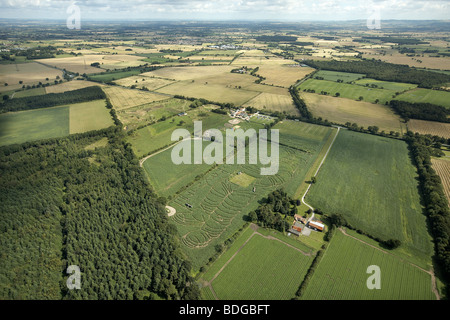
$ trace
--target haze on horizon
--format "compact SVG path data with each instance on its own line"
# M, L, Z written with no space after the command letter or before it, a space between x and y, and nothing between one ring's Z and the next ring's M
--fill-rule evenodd
M449 20L450 14L450 0L377 0L367 1L345 0L201 0L136 0L130 1L108 0L81 0L77 1L65 0L0 0L0 18L7 19L47 19L55 20L66 19L68 15L67 10L74 2L80 8L82 20L96 21L117 20L201 20L205 21L244 20L304 21L351 20L367 19L375 10L379 10L381 20Z

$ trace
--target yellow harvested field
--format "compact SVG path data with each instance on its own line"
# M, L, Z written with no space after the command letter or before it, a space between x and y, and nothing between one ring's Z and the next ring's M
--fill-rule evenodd
M306 76L315 70L315 69L307 67L294 67L287 65L278 66L276 65L262 65L256 73L266 78L262 83L285 87L287 88Z
M126 87L130 87L134 85L138 88L146 87L150 90L155 90L164 86L174 83L174 81L161 78L142 76L144 75L140 75L136 76L133 76L113 81L115 82L113 83Z
M189 60L204 60L205 62L209 60L220 60L225 62L230 61L232 60L234 56L232 55L228 56L224 55L196 55L192 56L188 56Z
M444 123L432 121L419 120L411 119L408 123L408 129L413 132L417 132L421 134L428 134L440 136L450 140L450 123Z
M287 114L296 115L300 115L294 104L290 95L282 95L266 93L262 93L257 96L251 100L244 104L244 106L251 106L256 108L260 110L268 110L273 111L284 112L284 110Z
M92 86L98 86L102 87L105 85L96 82L81 80L73 80L71 81L65 82L57 85L49 86L45 88L46 93L61 93L63 92L75 90Z
M94 55L86 55L75 57L41 59L40 62L49 65L54 66L61 69L65 69L73 72L77 72L81 74L85 73L87 74L98 73L103 71L102 69L111 69L122 68L130 66L136 66L146 64L143 61L139 61L145 57L141 57L129 55L109 55L98 54ZM91 64L95 62L100 63L100 68L92 67Z
M234 67L239 66L251 66L272 65L282 65L292 63L292 61L283 59L275 56L265 57L267 56L248 56L242 55L231 63Z
M160 69L142 74L142 75L147 76L153 76L167 79L180 80L189 80L201 78L211 76L219 76L230 72L235 67L229 66L188 66L184 67L169 67Z
M450 159L432 159L432 166L441 179L445 194L450 206Z
M173 50L192 51L204 49L204 47L200 45L177 45L165 44L161 44L159 45L155 45L155 47L158 51L159 53L159 50Z
M446 70L450 70L450 63L448 58L440 57L439 58L435 57L409 57L405 55L398 53L394 53L391 55L385 55L385 56L378 54L363 54L363 58L368 59L380 59L383 61L398 64L403 64L408 65L411 67L425 68Z
M156 91L173 95L182 95L187 97L202 98L215 102L226 103L233 103L236 105L241 105L256 96L259 92L250 91L243 89L239 89L221 84L215 84L211 83L205 84L205 81L196 80L193 83L192 80L180 81L168 86L159 89Z
M306 103L308 108L315 117L321 117L330 121L343 124L347 122L355 123L366 128L369 126L378 126L380 131L384 131L388 133L391 131L398 132L401 134L405 133L404 125L396 114L387 106L343 98L338 98L310 93L300 92L300 96Z
M163 95L135 89L130 89L117 86L104 86L103 89L110 101L113 106L116 110L121 110L153 102L168 99L171 97Z
M62 71L49 67L43 65L35 62L29 62L31 63L12 64L8 64L0 65L0 91L7 91L19 89L24 85L30 85L37 84L40 82L45 83L54 81L58 75L61 79L63 75ZM20 81L24 82L21 84L18 82ZM50 79L47 82L46 78ZM6 82L8 85L4 86Z

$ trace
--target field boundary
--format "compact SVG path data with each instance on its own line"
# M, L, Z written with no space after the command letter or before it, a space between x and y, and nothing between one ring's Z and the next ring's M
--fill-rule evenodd
M328 149L320 163L314 175L315 178L327 157L340 131L341 127L337 126L337 131ZM313 219L314 215L314 208L308 204L305 200L305 198L310 189L312 185L312 183L310 183L307 189L303 195L301 201L303 203L307 206L312 210L312 214L308 221L310 221Z
M341 233L345 236L349 237L362 243L373 248L382 252L382 253L390 255L394 257L404 263L407 263L430 275L431 277L432 290L435 295L437 300L440 300L440 296L438 290L437 291L436 279L433 268L429 271L415 264L389 252L371 244L361 239L359 239L353 236L348 234L341 226L339 229Z
M303 255L306 256L310 257L313 255L310 253L306 253L300 249L292 245L270 235L266 236L257 231L257 226L253 224L249 225L254 231L248 238L239 248L224 264L219 270L213 277L210 281L206 282L206 286L210 288L212 293L216 299L216 300L220 300L214 290L212 285L213 281L217 278L228 265L236 256L247 244L255 235L258 235L265 239L278 241L292 249L293 249L299 252Z

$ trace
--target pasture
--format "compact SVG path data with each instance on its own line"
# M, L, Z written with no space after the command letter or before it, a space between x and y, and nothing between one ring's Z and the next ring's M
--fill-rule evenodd
M113 122L108 110L105 106L105 100L97 100L88 102L48 108L6 113L0 115L0 145L5 145L49 138L63 137L72 134L101 129L113 125Z
M68 105L63 107L58 107L8 113L0 114L0 146L37 140L41 139L61 137L69 135L69 109Z
M429 103L437 105L443 106L450 109L450 92L420 88L418 88L401 94L394 99L399 100L416 103Z
M388 133L391 131L402 133L406 131L404 123L402 123L400 117L393 112L390 108L384 105L369 103L370 102L359 101L343 98L339 98L327 96L304 92L300 92L301 97L314 117L321 117L335 123L344 124L348 122L357 124L366 128L369 126L378 126L380 130Z
M409 130L415 133L417 132L424 135L428 134L440 136L450 140L450 123L443 123L439 122L422 120L410 119L408 123L408 130Z
M325 80L337 82L335 81L339 80L343 80L345 84L362 78L365 77L365 74L351 73L344 72L340 72L324 70L320 70L314 75L314 79L316 77L321 77Z
M34 62L30 62L28 63L10 64L0 65L0 92L21 89L23 85L27 86L28 85L38 84L39 82L46 83L53 83L58 76L62 78L63 74L62 71ZM4 86L6 82L8 85Z
M300 284L303 280L307 270L312 261L312 257L307 255L293 247L289 246L285 243L271 238L267 238L258 233L255 233L212 282L212 286L219 299L224 300L237 300L241 299L250 300L287 300L293 298Z
M381 89L385 89L392 90L396 92L401 92L414 89L418 86L417 85L408 83L392 82L375 80L373 79L366 78L364 79L358 80L354 82L355 84L363 86L372 86L372 85L376 86Z
M328 93L328 95L334 96L337 93L339 93L341 97L350 99L358 101L359 97L363 97L363 101L370 102L374 102L379 99L379 103L383 104L387 101L392 100L395 91L385 89L371 88L367 88L362 86L349 84L345 83L339 83L331 81L325 80L308 79L299 86L300 91L308 90L314 90L318 94L324 91Z
M432 250L431 238L427 231L426 218L423 214L418 189L417 173L409 157L406 142L346 130L342 130L338 136L330 152L317 177L317 181L311 188L305 200L315 208L319 208L328 214L339 213L343 215L351 225L381 239L399 239L402 243L400 250L410 251L428 261Z
M106 108L106 104L105 100L96 100L83 103L73 104L69 106L69 113L70 123L69 127L70 134L79 133L106 128L114 124L108 109Z
M188 109L190 102L185 100L170 98L166 100L157 101L142 105L121 110L116 113L119 119L127 128L127 130L133 129L143 124L148 123L154 122L159 120L163 117L168 117L173 116Z
M387 252L382 251L343 234L337 231L326 251L304 293L301 298L305 300L430 300L436 300L436 296L432 290L431 274ZM367 268L372 265L380 267L381 277L381 289L368 290L366 283L371 274L367 274Z

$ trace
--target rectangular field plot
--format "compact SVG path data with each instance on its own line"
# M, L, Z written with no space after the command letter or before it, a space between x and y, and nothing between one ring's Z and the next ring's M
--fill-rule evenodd
M112 87L104 87L103 90L110 100L112 104L116 110L121 110L157 101L159 101L171 98L170 96L161 94L157 94L149 92L139 90L135 89L130 89L117 86Z
M259 234L254 234L248 243L241 249L212 282L212 286L219 299L228 300L287 300L293 298L300 284L303 280L307 270L312 260L312 256L307 256L303 253L295 248L288 246L284 243L271 238L266 238Z
M318 94L324 91L328 93L328 95L333 96L337 93L342 97L358 101L359 97L363 97L363 101L374 102L378 99L381 104L385 103L386 101L390 101L395 93L395 91L386 89L371 88L367 88L362 86L349 84L345 83L339 83L331 81L324 80L308 79L299 86L300 91L307 90L314 90Z
M47 82L51 83L58 77L63 78L63 72L59 70L34 62L24 63L15 64L1 65L0 70L0 91L6 91L20 89L24 85L38 84L38 82L47 83ZM8 85L4 86L6 82ZM46 78L50 79L47 81Z
M446 108L450 108L450 92L427 89L419 88L403 93L396 97L397 100L399 100L416 103L429 103L446 107Z
M450 139L450 123L443 123L439 122L411 119L408 123L408 129L413 132L417 132L424 135L428 134L435 135L446 138L446 139Z
M64 107L60 107L41 109L2 114L0 116L0 146L42 139L61 137L69 135L69 106Z
M343 98L338 98L311 93L301 92L300 94L308 108L315 117L321 117L332 122L343 124L350 122L366 128L369 126L378 126L380 131L384 131L388 133L391 131L402 133L406 131L398 116L388 107L384 105L369 103L370 102L359 101Z
M288 88L299 80L304 78L307 75L311 73L314 69L306 67L299 67L263 65L259 69L256 73L266 78L262 83L269 84Z
M432 164L433 168L439 176L442 182L445 194L450 206L450 160L448 157L445 159L432 159Z
M417 173L409 157L406 142L345 130L341 130L322 167L317 177L317 181L312 187L305 200L314 207L319 208L327 213L340 212L351 225L379 238L387 240L393 238L402 241L401 250L413 250L415 254L429 261L432 250L431 238L427 231L426 219L422 212L422 208L418 191Z
M277 111L282 113L285 112L291 115L299 115L298 109L295 106L290 95L284 95L265 93L261 93L243 105L244 106L251 106L257 109L266 111L268 110L273 111Z
M106 128L114 124L111 116L108 109L106 108L106 104L105 100L98 100L89 102L74 104L70 105L70 134L79 133Z
M333 81L342 80L346 83L351 82L364 77L366 75L364 74L351 73L341 72L322 70L319 70L314 76L314 78L317 77L321 77L325 80Z
M159 92L172 95L182 95L187 97L202 98L215 102L226 103L233 103L236 105L241 105L258 95L258 92L250 91L243 89L234 88L234 84L229 85L225 83L221 84L211 82L207 80L203 81L205 79L199 80L198 79L193 82L190 80L181 81L161 88L157 90Z
M393 90L397 92L400 92L413 89L417 87L418 86L414 84L404 83L394 82L382 81L371 79L363 79L355 81L355 84L364 86L368 85L370 86L374 85L381 89L384 89Z
M425 300L435 300L436 296L432 290L431 275L415 266L388 253L379 250L337 231L316 270L304 293L301 298L307 300ZM371 274L367 274L367 268L373 264L380 268L380 277L381 289L368 290L366 283Z

